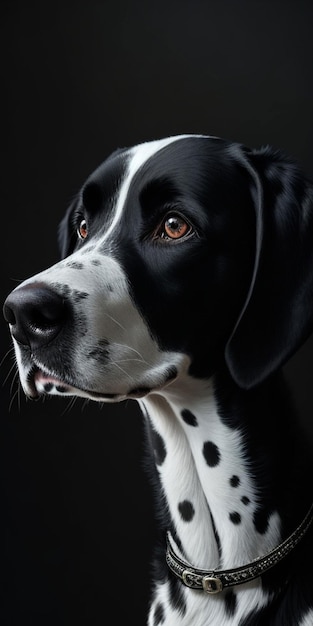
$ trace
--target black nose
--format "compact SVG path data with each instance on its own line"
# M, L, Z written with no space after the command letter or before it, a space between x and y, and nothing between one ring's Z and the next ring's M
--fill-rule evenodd
M9 295L4 304L3 311L5 319L11 326L11 333L15 340L20 344L28 346L33 350L44 346L57 336L63 326L67 316L67 308L64 299L46 285L44 283L34 282L21 287L15 290Z

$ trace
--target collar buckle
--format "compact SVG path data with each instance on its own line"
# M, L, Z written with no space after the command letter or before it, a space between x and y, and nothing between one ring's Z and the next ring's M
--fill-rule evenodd
M210 594L215 594L220 593L223 589L223 585L221 579L217 577L211 576L203 576L202 581L203 590L207 593Z

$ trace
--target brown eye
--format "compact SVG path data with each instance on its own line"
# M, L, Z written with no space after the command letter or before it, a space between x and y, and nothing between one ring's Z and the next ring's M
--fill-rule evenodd
M87 223L85 219L82 219L77 229L77 233L79 237L79 238L83 240L87 238L88 234L88 232Z
M188 222L186 222L183 218L178 215L169 215L163 223L163 230L162 234L163 238L175 240L179 239L183 237L191 232L191 228Z

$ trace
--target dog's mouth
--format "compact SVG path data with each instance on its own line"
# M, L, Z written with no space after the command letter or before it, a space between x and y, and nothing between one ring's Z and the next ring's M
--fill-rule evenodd
M52 395L79 396L100 401L120 401L128 398L135 399L139 399L154 391L158 391L169 385L176 379L178 374L176 366L167 366L160 380L156 381L154 385L139 385L124 392L110 393L85 389L77 386L72 382L68 382L63 380L56 375L51 374L36 366L34 366L30 371L27 377L27 388L25 392L30 399L35 400L46 395Z

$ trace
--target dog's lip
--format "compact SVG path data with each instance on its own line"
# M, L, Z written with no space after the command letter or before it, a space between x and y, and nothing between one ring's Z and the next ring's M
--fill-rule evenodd
M108 393L86 389L79 387L72 383L66 382L56 375L46 372L38 366L34 366L29 373L27 379L28 397L35 400L43 395L57 392L57 394L83 395L98 400L108 400L115 401L122 400L127 398L136 399L142 398L152 392L157 392L170 385L177 377L177 370L175 366L168 368L164 375L164 380L157 384L149 386L143 385L139 385L125 393Z
M87 397L96 399L117 400L126 397L116 393L103 393L89 390L76 386L72 383L66 382L57 376L44 371L41 367L34 366L30 371L27 377L27 395L30 399L35 400L39 399L41 396L55 392L62 394L78 395L77 391L82 393L78 394Z

